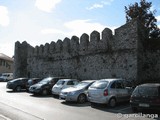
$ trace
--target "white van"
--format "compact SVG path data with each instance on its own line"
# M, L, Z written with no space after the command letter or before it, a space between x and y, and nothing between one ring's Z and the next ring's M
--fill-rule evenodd
M52 94L55 95L59 95L62 89L66 88L71 87L78 84L79 82L79 80L75 79L60 79L52 88Z
M2 75L0 77L0 81L8 81L13 79L13 73L2 73Z

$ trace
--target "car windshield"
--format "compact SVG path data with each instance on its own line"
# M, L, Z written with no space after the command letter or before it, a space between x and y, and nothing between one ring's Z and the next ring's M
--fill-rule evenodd
M47 78L43 79L43 80L38 83L41 84L49 83L49 81L53 78Z
M74 87L79 88L84 88L91 83L87 82L80 82L80 83L74 86Z
M5 74L3 75L1 75L7 77L9 75Z
M106 86L107 88L108 82L106 81L97 81L90 86L91 88L104 89Z
M66 82L61 80L56 83L58 85L62 85Z
M140 95L149 96L158 96L158 88L156 87L139 87L138 86L137 91Z
M15 79L13 80L9 81L11 82L17 82L21 80L22 79Z

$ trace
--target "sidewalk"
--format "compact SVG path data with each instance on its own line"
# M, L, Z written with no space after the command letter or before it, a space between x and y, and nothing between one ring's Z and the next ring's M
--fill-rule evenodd
M6 117L2 115L0 115L0 120L11 120L11 119Z

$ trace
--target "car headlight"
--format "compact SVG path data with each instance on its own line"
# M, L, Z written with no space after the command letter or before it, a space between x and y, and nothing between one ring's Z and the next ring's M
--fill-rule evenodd
M73 91L75 92L70 92L69 95L73 95L77 92Z

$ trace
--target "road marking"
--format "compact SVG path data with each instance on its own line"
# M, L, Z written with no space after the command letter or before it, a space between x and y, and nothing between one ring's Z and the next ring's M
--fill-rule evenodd
M4 120L11 120L11 119L3 115L0 115L0 118L4 118Z

